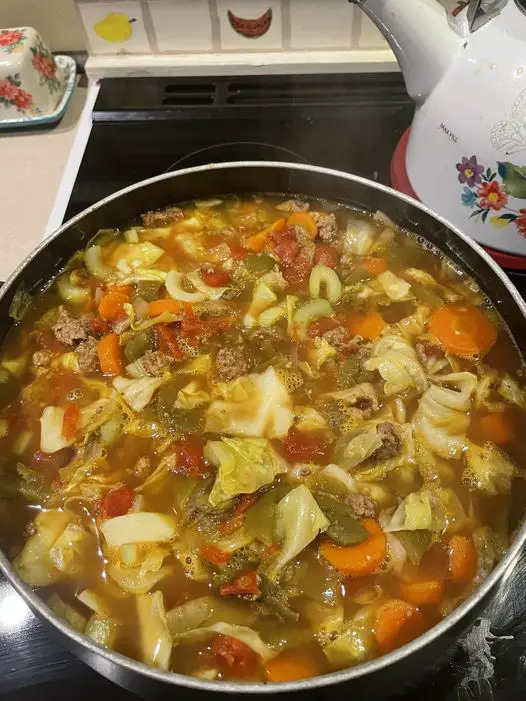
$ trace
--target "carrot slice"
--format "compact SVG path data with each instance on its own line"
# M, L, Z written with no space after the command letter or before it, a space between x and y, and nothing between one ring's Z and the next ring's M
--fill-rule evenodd
M438 579L431 579L423 581L402 581L399 587L401 596L404 600L417 606L438 604L442 599L444 592L444 585L442 581Z
M283 218L282 218L277 220L262 231L250 237L249 238L246 243L246 248L251 251L255 252L259 252L263 251L267 243L271 233L275 232L279 233L285 229L287 221Z
M168 298L162 299L155 300L149 303L148 309L149 317L158 316L163 313L167 312L175 314L181 311L182 307L181 303L175 299Z
M357 312L350 315L348 319L348 327L353 334L361 336L367 340L373 340L378 337L385 327L386 325L381 315L375 311L368 311L370 312L361 313Z
M122 374L122 363L121 352L118 335L113 332L102 337L97 344L97 352L101 369L103 373L111 375L118 375Z
M318 230L315 218L312 213L305 211L291 213L286 222L287 226L292 226L296 225L302 227L310 238L312 239L316 238Z
M388 652L406 644L423 633L425 629L425 623L424 618L420 610L410 603L399 599L390 599L381 605L376 612L374 628L374 632L377 643L382 652Z
M98 306L99 315L103 320L110 321L115 321L124 315L124 304L131 302L130 301L130 292L129 288L125 286L111 288L101 299Z
M486 316L479 308L463 304L454 304L439 308L431 316L429 322L429 329L449 352L462 357L471 357L475 355L487 353L495 343L497 338L497 331Z
M371 256L359 258L359 265L372 275L376 276L384 272L387 268L387 263L384 258Z
M266 669L266 679L271 682L283 682L296 680L313 677L321 673L321 664L312 651L308 650L305 647L288 649L267 662Z
M67 440L71 440L75 434L77 429L80 416L80 411L77 402L69 402L66 407L63 418L62 433L63 437Z
M504 413L493 413L482 417L475 418L473 422L472 430L477 432L480 436L499 445L503 445L517 438L515 432Z
M344 574L355 577L371 574L377 570L384 560L386 553L386 536L374 519L365 519L360 522L370 535L365 541L351 546L340 546L329 540L323 541L320 545L320 553L333 567Z
M454 535L449 542L448 555L449 553L449 576L451 581L456 584L462 584L470 582L473 578L476 572L477 564L477 555L475 547L471 538L466 536Z

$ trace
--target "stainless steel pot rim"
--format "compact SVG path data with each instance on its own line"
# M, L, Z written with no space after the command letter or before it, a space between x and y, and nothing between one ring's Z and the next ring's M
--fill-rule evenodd
M401 660L429 644L454 625L460 623L463 616L487 596L492 588L510 572L526 542L526 522L521 527L506 554L487 578L464 602L442 621L417 639L393 652L361 665L318 677L297 681L276 684L224 682L207 681L172 672L165 672L151 667L120 654L101 647L67 625L51 611L37 593L30 588L18 577L4 553L0 551L0 569L31 609L71 640L107 661L156 681L206 692L269 694L313 689L340 683L372 674ZM421 203L384 185L353 174L317 166L282 162L262 161L241 161L197 166L156 176L118 191L94 204L68 221L30 253L11 275L0 292L0 300L28 263L54 239L88 214L123 195L153 183L211 169L263 168L296 170L343 179L369 187L404 201L432 216L477 252L480 257L496 274L508 290L522 313L526 318L526 304L515 287L495 262L477 243L446 220Z

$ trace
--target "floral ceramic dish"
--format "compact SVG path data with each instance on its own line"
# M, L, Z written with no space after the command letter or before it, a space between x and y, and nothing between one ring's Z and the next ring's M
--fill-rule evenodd
M76 69L74 60L66 56L53 56L38 33L32 27L0 29L0 128L10 128L32 124L41 124L56 121L63 115L74 88Z

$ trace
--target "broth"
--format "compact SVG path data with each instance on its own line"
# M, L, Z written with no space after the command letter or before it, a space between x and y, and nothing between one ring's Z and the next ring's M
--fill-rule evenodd
M522 361L501 320L474 282L439 254L377 213L374 217L328 202L257 195L188 202L146 215L127 229L102 230L37 300L18 293L11 310L18 323L5 341L0 368L3 390L0 417L0 539L21 577L42 594L56 613L98 643L157 667L207 679L281 682L323 674L376 658L410 641L443 618L487 576L509 544L512 485L522 483L526 446L520 438L526 407Z

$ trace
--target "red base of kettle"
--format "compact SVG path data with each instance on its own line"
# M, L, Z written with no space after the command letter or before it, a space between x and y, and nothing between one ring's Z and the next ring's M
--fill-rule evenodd
M406 155L410 129L407 129L402 136L394 152L391 162L390 172L391 184L393 188L418 200L420 199L412 186L406 168ZM487 247L483 247L503 269L521 271L526 270L526 256L522 256L510 254Z

